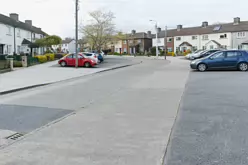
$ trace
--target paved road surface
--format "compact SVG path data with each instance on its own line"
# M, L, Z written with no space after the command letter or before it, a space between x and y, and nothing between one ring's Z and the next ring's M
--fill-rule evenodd
M27 134L25 138L17 142L12 145L0 150L0 165L12 164L25 165L42 165L46 164L61 165L150 165L161 164L170 132L176 116L179 103L188 75L188 62L177 58L172 58L170 64L164 60L144 60L142 64L89 76L72 81L72 80L47 86L2 96L0 96L1 114L4 121L0 123L0 130L6 134L11 134L8 132L19 132ZM71 114L64 119L48 125L42 129L28 133L44 124L67 114ZM3 145L9 144L13 141L5 141Z
M219 72L213 71L203 73L197 72L191 72L187 86L183 98L180 109L168 149L166 165L248 165L248 132L248 112L247 89L248 75L246 72L230 71L223 71Z

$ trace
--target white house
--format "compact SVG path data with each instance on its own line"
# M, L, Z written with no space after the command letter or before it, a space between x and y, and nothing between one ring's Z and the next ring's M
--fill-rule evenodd
M227 23L211 25L208 25L208 22L202 22L201 26L183 28L183 25L178 25L176 29L171 29L167 31L167 46L168 52L172 51L176 52L177 51L182 51L190 50L192 51L202 49L215 49L219 48L232 49L242 49L242 42L248 41L248 21L240 21L240 17L235 17L232 23ZM161 42L159 46L163 46L165 44L163 39L165 31L161 31L158 35ZM156 46L156 40L153 36L153 46ZM170 49L173 47L173 50Z
M71 53L75 52L76 46L75 48L76 43L75 39L69 38L65 38L60 45L52 45L52 47L55 51L59 51L58 50L64 53ZM78 49L79 49L83 46L82 41L83 40L79 40L78 43Z
M34 42L38 39L43 38L46 34L41 29L36 27L32 25L32 21L30 20L25 20L25 22L21 22L19 19L19 15L15 13L12 13L8 16L10 17L0 14L0 54L6 54L11 55L16 54L27 53L31 53L31 51L30 47L34 47L36 46L32 43ZM44 50L43 48L33 48L33 53L42 54Z

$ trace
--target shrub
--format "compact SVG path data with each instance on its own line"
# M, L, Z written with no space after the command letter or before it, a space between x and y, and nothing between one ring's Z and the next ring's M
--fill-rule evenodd
M54 53L49 49L48 48L45 52L45 54Z
M175 53L173 52L168 52L167 55L170 56L175 56Z
M44 54L46 55L43 55L47 57L47 61L51 61L55 60L55 55L53 54Z
M22 62L20 61L13 61L13 66L16 67L22 67Z
M115 53L111 52L106 53L109 55L113 55Z
M34 57L37 58L39 62L39 63L43 63L47 62L47 56L43 55L38 55Z
M114 52L114 55L120 55L120 53L116 52Z

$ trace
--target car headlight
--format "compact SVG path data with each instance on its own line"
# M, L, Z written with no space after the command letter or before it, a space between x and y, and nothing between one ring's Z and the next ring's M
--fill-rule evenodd
M194 64L198 61L195 60L190 62L192 63L190 64Z

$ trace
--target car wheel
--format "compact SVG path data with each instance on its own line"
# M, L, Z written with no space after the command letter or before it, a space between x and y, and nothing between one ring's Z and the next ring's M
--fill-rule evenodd
M87 68L89 68L91 66L89 62L87 62L83 65Z
M203 72L207 70L207 65L202 63L198 65L197 68L199 71Z
M244 62L243 62L238 65L238 69L241 71L247 71L248 69L248 64Z
M68 64L64 61L63 61L59 64L63 67L64 67Z

